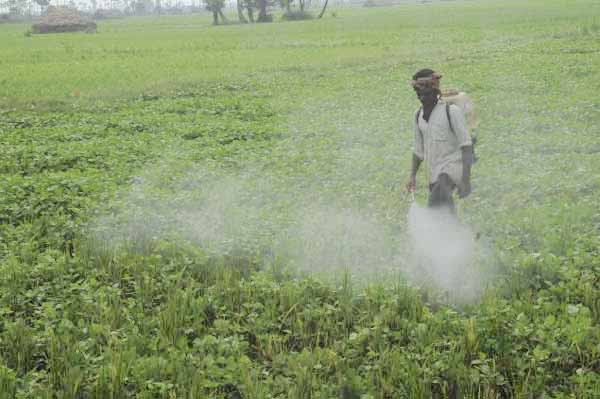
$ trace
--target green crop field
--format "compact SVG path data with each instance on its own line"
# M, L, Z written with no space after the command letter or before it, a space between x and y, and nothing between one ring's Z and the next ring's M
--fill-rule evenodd
M136 17L98 22L97 34L26 35L28 25L0 23L0 398L600 398L600 145L600 2L593 0L494 0L411 3L385 8L342 8L328 11L321 20L211 27L209 15ZM419 260L412 258L406 224L411 199L403 191L410 168L413 116L418 104L408 80L421 67L431 67L443 73L442 85L465 89L476 103L479 122L473 194L459 203L458 215L480 234L473 262L447 286L418 269ZM423 203L427 195L425 173L418 175L417 201Z

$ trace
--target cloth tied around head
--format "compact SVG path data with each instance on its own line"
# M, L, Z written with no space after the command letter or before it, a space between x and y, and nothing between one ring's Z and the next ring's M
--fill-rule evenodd
M411 85L415 90L434 89L439 90L440 84L440 80L443 76L434 72L432 75L425 77L421 77L411 81Z

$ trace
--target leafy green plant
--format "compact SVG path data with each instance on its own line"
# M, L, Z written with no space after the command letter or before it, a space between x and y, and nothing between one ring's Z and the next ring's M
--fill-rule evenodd
M465 3L445 2L389 8L336 10L340 17L298 24L242 25L207 30L211 15L104 20L101 35L30 41L20 25L0 24L3 47L0 72L0 332L0 397L228 398L385 398L504 397L593 398L599 390L600 342L599 237L597 116L594 112L595 87L589 84L597 54L596 23L589 18L596 2L502 2ZM435 65L447 80L474 95L480 116L481 159L475 167L472 196L461 203L458 214L481 234L475 267L482 286L462 301L458 292L444 292L425 275L410 275L405 220L409 202L400 191L399 172L409 161L412 117L416 101L402 82L423 64ZM427 194L425 176L419 176L418 202Z

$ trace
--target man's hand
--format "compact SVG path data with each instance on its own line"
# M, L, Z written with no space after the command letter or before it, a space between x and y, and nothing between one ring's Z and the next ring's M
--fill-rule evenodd
M409 181L406 185L406 191L409 193L411 193L415 191L416 189L416 177L412 176L411 177Z
M464 179L464 177L462 183L458 188L458 194L460 199L467 197L471 192L471 188L470 179Z

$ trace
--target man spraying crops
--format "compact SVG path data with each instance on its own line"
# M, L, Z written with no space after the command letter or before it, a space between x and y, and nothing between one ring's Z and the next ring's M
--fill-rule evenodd
M463 110L458 106L443 101L439 87L440 75L430 69L421 69L414 75L411 83L422 106L416 113L414 119L414 145L410 178L406 188L410 192L414 192L416 188L416 175L423 160L427 163L429 171L429 193L428 206L433 207L446 207L454 211L453 193L456 189L460 198L464 198L470 194L471 190L470 178L473 159L472 140L467 129Z

